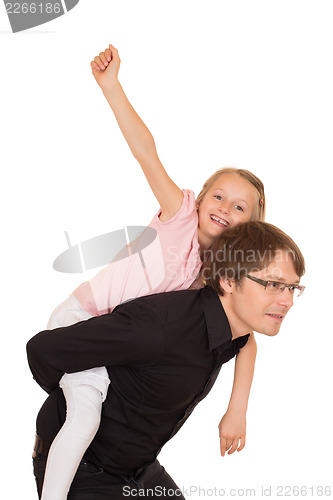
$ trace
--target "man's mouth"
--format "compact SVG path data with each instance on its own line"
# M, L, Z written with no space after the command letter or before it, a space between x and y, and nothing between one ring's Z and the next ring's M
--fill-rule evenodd
M213 222L214 222L221 227L227 227L229 226L229 222L215 215L211 215L210 217Z
M282 321L284 319L284 315L280 314L267 313L266 315L278 321Z

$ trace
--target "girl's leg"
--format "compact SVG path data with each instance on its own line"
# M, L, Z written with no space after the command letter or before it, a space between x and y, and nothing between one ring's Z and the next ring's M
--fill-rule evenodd
M54 440L50 449L47 460L44 483L43 487L42 500L65 500L74 476L77 470L79 464L85 452L95 435L100 424L100 419L102 403L102 397L100 391L94 387L87 385L81 385L71 388L63 388L67 406L67 414L66 421Z

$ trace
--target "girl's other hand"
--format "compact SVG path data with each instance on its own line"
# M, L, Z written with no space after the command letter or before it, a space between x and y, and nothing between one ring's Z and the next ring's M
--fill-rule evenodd
M114 84L118 81L118 75L120 64L120 60L117 49L110 44L108 48L103 52L102 52L91 61L91 67L93 75L96 81L103 91L111 89Z

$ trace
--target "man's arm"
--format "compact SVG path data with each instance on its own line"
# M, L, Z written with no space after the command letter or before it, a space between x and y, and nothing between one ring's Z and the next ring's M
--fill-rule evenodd
M154 359L160 354L163 344L161 337L163 331L158 319L151 310L143 306L142 299L137 299L120 306L110 314L89 319L70 326L41 332L31 339L27 344L28 362L33 375L38 384L49 393L57 387L61 378L64 373L73 373L100 366L115 366L148 362Z
M223 417L219 425L221 455L224 456L227 450L229 455L236 451L240 451L245 447L246 425L246 414L249 396L253 378L257 347L253 332L252 331L246 345L241 349L236 358L234 380L231 397L229 403L227 412Z
M179 187L171 180L164 168L158 156L153 136L131 105L126 96L118 79L118 75L120 64L120 59L117 51L111 44L109 48L99 54L91 63L92 72L98 84L101 88L114 114L123 135L130 148L133 155L139 163L155 196L160 204L161 210L160 220L165 221L174 216L182 204L183 194Z

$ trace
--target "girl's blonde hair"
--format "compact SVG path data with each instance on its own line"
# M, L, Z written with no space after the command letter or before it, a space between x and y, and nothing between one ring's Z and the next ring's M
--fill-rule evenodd
M238 175L242 177L252 184L256 188L258 195L258 203L254 212L253 212L251 220L265 221L265 210L266 206L265 199L264 186L261 180L249 171L247 170L230 167L226 167L217 171L210 177L207 180L204 184L199 194L196 199L197 208L208 191L218 178L221 174L234 174Z

